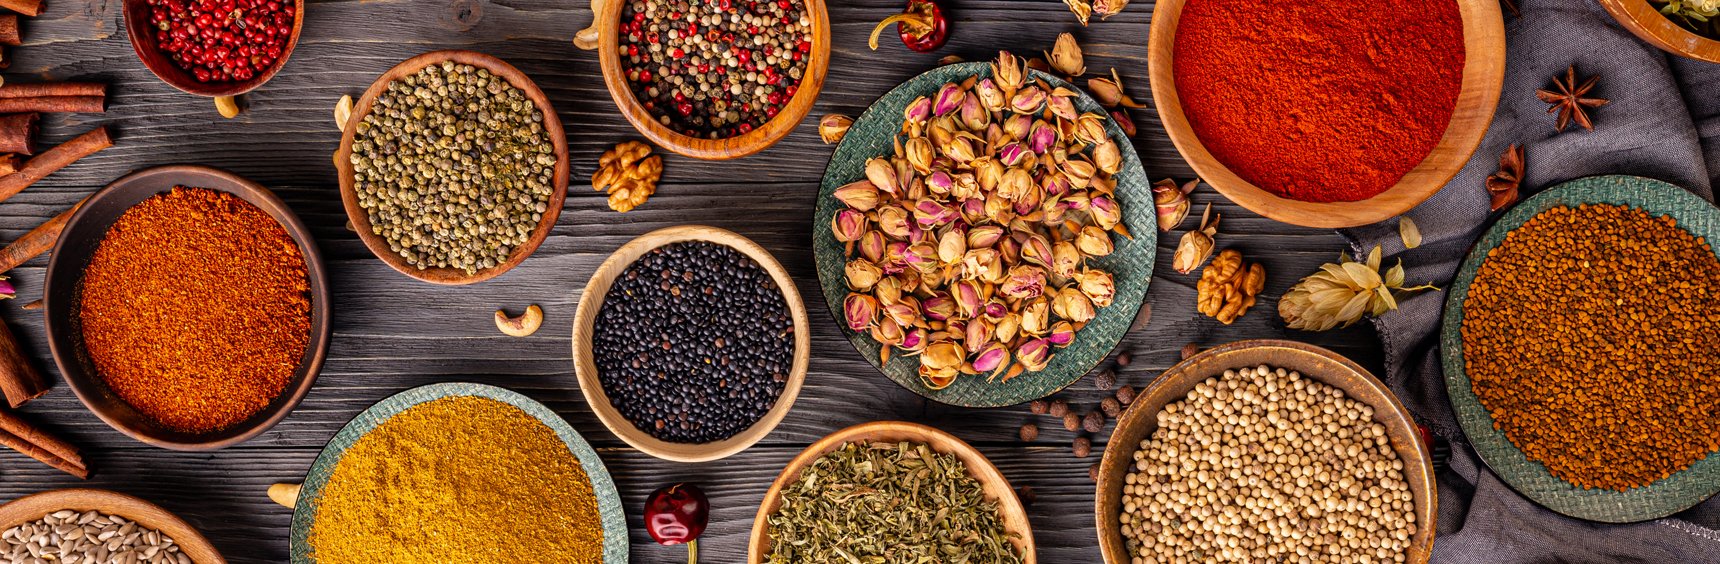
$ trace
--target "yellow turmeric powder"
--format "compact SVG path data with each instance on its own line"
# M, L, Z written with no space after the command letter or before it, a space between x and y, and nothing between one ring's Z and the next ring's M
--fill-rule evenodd
M370 563L601 562L603 533L595 495L578 460L548 425L512 405L482 397L449 397L414 406L390 418L351 446L337 464L321 493L309 539L314 558L323 564Z

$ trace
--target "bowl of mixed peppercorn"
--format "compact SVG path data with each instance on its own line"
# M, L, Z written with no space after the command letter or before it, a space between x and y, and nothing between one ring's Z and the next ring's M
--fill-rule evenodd
M574 42L582 49L598 49L606 86L625 117L652 142L680 154L703 159L721 160L747 156L769 147L788 134L809 113L821 89L829 61L829 20L822 0L598 0L593 26L579 33Z
M124 0L124 18L128 36L136 54L148 69L164 82L184 92L210 97L229 97L248 92L264 84L284 66L298 40L303 21L303 0Z

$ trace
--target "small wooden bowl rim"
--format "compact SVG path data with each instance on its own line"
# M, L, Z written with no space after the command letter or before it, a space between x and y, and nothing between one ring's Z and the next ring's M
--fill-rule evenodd
M830 58L830 22L824 0L795 0L805 3L811 24L809 34L812 47L801 81L794 96L784 105L777 115L758 128L739 136L721 139L702 139L681 134L661 124L638 102L627 82L620 59L619 38L619 21L624 0L607 0L594 17L599 30L599 58L605 85L624 117L650 141L673 152L690 157L711 160L726 160L748 156L770 147L787 135L809 114L824 84Z
M851 426L832 433L809 446L788 463L769 488L755 516L748 543L748 564L762 564L769 553L768 518L780 507L782 490L798 478L802 470L814 461L848 443L893 442L905 441L926 444L935 452L954 455L965 464L970 476L980 483L987 495L997 501L1001 520L1007 531L1019 535L1011 542L1022 553L1024 564L1037 564L1037 548L1026 512L1009 481L983 454L961 439L944 431L925 425L902 421L876 421Z
M298 43L304 20L304 0L294 0L294 21L288 41L276 61L262 73L244 81L230 82L198 82L191 74L175 65L170 58L158 48L149 21L148 0L124 0L122 12L129 40L134 49L134 53L158 79L183 92L200 96L213 97L236 96L254 90L268 81L283 68Z
M530 78L513 66L498 58L478 52L461 50L442 50L421 54L401 62L376 79L355 104L334 159L343 203L348 218L359 238L370 251L394 270L423 281L445 285L464 285L491 279L517 266L533 253L547 237L556 224L564 202L570 171L566 135L559 117L548 98ZM350 159L355 138L355 127L371 110L375 100L393 81L415 73L424 68L445 61L486 69L494 76L502 77L532 100L543 114L545 133L553 143L556 160L552 191L538 225L525 243L514 248L505 261L493 267L468 275L463 270L448 267L416 268L390 249L387 241L374 233L366 212L358 202L355 184L355 173Z
M1347 397L1366 403L1375 410L1374 419L1387 427L1388 436L1404 467L1405 479L1415 496L1416 531L1406 555L1409 562L1426 563L1430 557L1435 534L1438 497L1429 451L1416 430L1414 418L1390 390L1366 370L1348 359L1322 347L1284 340L1243 340L1208 349L1171 367L1144 389L1116 422L1111 439L1103 453L1095 497L1094 518L1105 563L1125 564L1131 561L1120 529L1121 489L1139 441L1149 436L1156 424L1157 413L1168 403L1182 399L1198 383L1229 370L1264 365L1291 370L1290 363L1323 365L1322 371L1298 370L1303 376L1345 391Z
M1699 35L1679 26L1645 0L1600 0L1601 5L1624 27L1641 39L1661 49L1684 57L1711 62L1720 63L1720 41Z
M1253 212L1284 223L1314 228L1345 228L1376 223L1407 212L1443 188L1460 171L1479 146L1491 122L1500 96L1505 68L1505 40L1501 10L1496 0L1456 0L1461 11L1466 57L1460 93L1442 137L1424 159L1393 186L1369 199L1350 202L1317 203L1285 198L1262 189L1239 176L1210 153L1191 127L1175 85L1173 61L1175 34L1185 0L1166 0L1156 3L1151 21L1149 54L1151 90L1157 110L1174 145L1200 177L1226 197Z
M134 496L106 490L85 488L72 488L46 491L22 497L0 506L0 530L6 530L21 524L37 520L57 511L69 509L81 512L94 510L103 513L123 517L140 525L160 532L172 539L182 552L198 564L225 564L226 560L212 544L195 528L176 515L150 502Z
M289 416L313 387L327 354L333 322L330 292L326 266L310 232L286 204L265 187L230 172L206 166L181 164L158 166L132 172L95 193L72 215L51 253L44 285L44 314L50 353L66 382L86 408L111 427L145 444L178 451L213 451L244 442L267 431ZM303 361L294 371L294 380L262 410L234 427L205 435L210 439L174 432L150 423L142 426L114 412L133 409L111 392L98 374L84 370L82 338L74 321L56 316L61 300L76 302L86 265L87 254L68 250L73 245L85 242L75 236L95 216L105 197L138 186L155 186L162 193L176 184L231 193L242 198L275 219L299 247L305 263L311 302L309 340ZM111 223L94 236L104 236Z
M790 411L806 377L810 359L810 327L804 304L791 276L767 250L739 234L714 227L687 225L659 229L630 241L612 253L590 278L581 294L574 322L572 341L574 364L580 390L593 411L607 428L633 447L657 458L680 462L705 462L724 458L744 450L768 435ZM668 442L649 435L619 413L609 400L594 362L592 338L597 330L595 323L602 304L615 279L647 252L669 244L692 241L710 242L732 248L746 255L766 270L782 292L794 324L794 349L792 366L783 390L770 411L745 430L724 440L698 444Z

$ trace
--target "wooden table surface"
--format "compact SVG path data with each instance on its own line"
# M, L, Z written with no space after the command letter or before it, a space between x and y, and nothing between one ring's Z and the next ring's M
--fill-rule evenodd
M116 131L117 145L62 171L0 205L0 241L10 241L127 171L174 162L224 167L273 188L310 227L328 262L334 298L334 339L316 387L288 420L244 445L212 453L179 453L144 446L105 426L63 384L22 410L30 420L82 446L95 476L85 484L11 451L0 451L0 502L46 489L85 485L136 494L177 513L204 532L234 562L285 562L290 514L264 496L269 483L298 481L332 433L367 405L412 386L445 381L478 381L521 391L561 413L596 446L619 484L630 518L634 562L683 562L683 548L655 546L641 528L639 509L651 489L685 479L703 484L715 507L702 546L706 562L741 562L754 511L778 470L805 445L841 427L882 418L918 421L947 430L981 448L1016 486L1035 489L1030 511L1042 562L1098 562L1088 466L1097 462L1103 434L1088 459L1071 455L1071 434L1046 417L1036 443L1018 442L1017 426L1034 418L1025 408L960 409L927 402L881 376L843 340L819 296L809 239L814 196L831 150L816 135L817 116L832 112L857 115L880 94L951 53L979 61L1006 47L1023 54L1048 49L1057 32L1073 31L1085 47L1090 72L1117 66L1131 94L1149 104L1144 52L1152 3L1137 0L1121 15L1083 29L1057 0L951 2L953 40L935 56L909 53L888 33L875 54L864 46L873 23L901 8L898 0L831 1L834 45L827 85L812 115L778 146L750 158L722 163L666 157L664 181L651 201L632 213L614 214L587 182L600 152L617 142L641 137L620 117L603 86L595 54L575 49L569 39L591 19L584 0L321 0L309 2L302 40L283 72L245 99L249 110L232 120L220 118L209 100L184 94L155 79L134 56L123 27L120 0L48 0L45 14L22 23L26 45L6 53L13 62L6 81L86 79L111 84L107 114L47 116L42 141L46 147L104 122ZM570 357L571 322L583 282L612 249L652 229L689 223L731 228L770 249L796 279L811 311L814 360L796 407L769 438L733 458L706 464L666 463L625 447L594 418L576 388ZM559 223L535 256L496 280L465 287L434 287L397 274L371 255L347 229L330 158L340 139L331 112L341 94L358 95L381 72L411 55L442 48L471 49L502 57L532 76L551 98L567 127L574 179ZM1163 238L1148 301L1152 318L1121 345L1136 358L1120 380L1140 387L1177 360L1183 344L1282 337L1323 345L1379 371L1380 345L1368 325L1320 334L1287 331L1276 314L1277 299L1294 282L1346 248L1333 232L1287 226L1250 214L1204 188L1194 196L1224 215L1219 242L1265 264L1269 282L1260 303L1233 326L1223 326L1194 312L1194 279L1168 267L1178 234ZM41 368L58 380L48 355L41 314L18 307L40 297L45 257L12 271L20 296L3 313ZM1137 146L1150 178L1191 177L1151 110L1136 110ZM504 336L493 327L492 311L540 303L547 317L539 333L523 340ZM1087 378L1061 395L1089 410L1102 396Z

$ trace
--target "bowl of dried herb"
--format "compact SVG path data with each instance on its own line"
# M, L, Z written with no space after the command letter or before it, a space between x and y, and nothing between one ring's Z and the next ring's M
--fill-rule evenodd
M986 457L961 439L933 427L901 421L878 421L849 427L822 438L791 460L769 489L756 515L749 540L748 563L848 562L856 558L881 561L887 553L892 561L943 561L951 554L963 554L969 564L1036 564L1036 546L1024 508L1007 479Z

